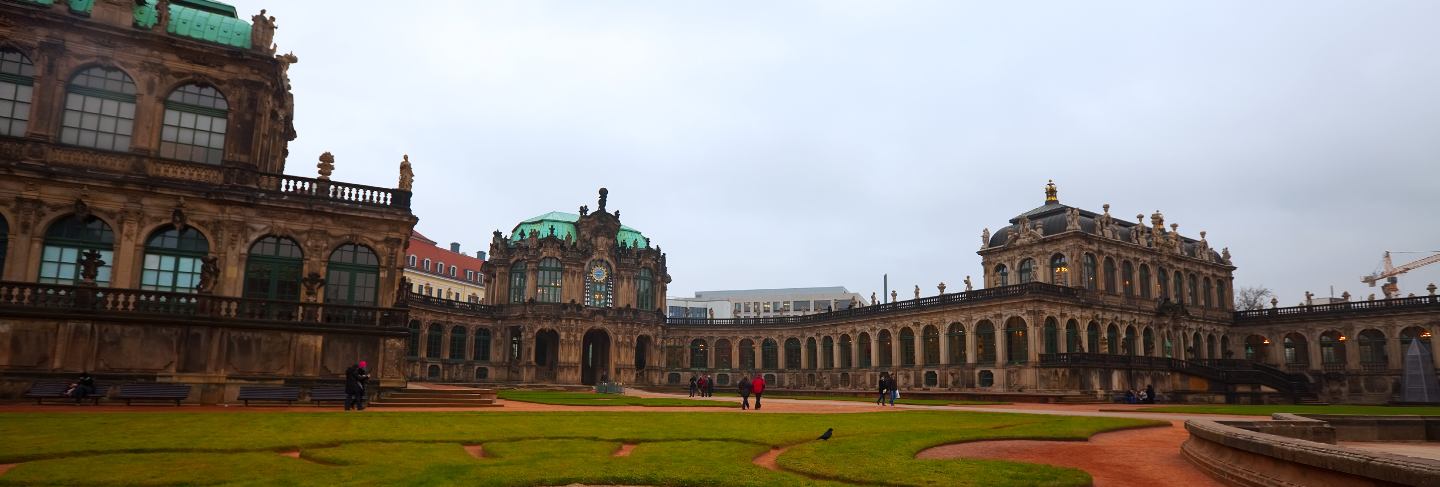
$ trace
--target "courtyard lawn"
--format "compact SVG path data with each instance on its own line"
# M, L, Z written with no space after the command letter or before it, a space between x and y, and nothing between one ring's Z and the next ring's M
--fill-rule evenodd
M500 399L513 401L555 405L580 406L637 406L662 407L739 407L725 402L671 398L646 398L617 394L603 394L587 392L541 391L511 390L503 390L496 393Z
M896 404L936 406L961 405L999 405L1010 404L1005 402L971 401L963 400L929 399L908 398L903 396L896 400ZM864 397L831 395L823 396L789 395L764 395L765 399L823 400L838 401L863 402L874 403L878 393L874 396Z
M1084 439L1097 432L1167 423L1132 419L932 411L838 414L771 414L670 412L384 412L372 410L363 413L253 412L0 413L0 463L19 463L0 478L0 485L172 485L177 484L284 485L481 485L512 486L585 484L781 486L863 484L912 485L1015 485L1082 486L1092 481L1084 471L1041 465L982 460L916 460L917 451L942 444L989 439ZM752 464L754 458L774 447L792 447L776 460L783 471L771 471ZM484 458L471 457L464 445L483 445ZM637 444L628 457L612 456L624 444ZM814 439L827 428L835 428L834 437L826 443ZM279 454L299 450L299 460Z
M1212 414L1259 416L1269 416L1275 413L1315 414L1361 415L1440 415L1440 407L1425 406L1421 407L1369 405L1175 405L1144 408L1137 410L1144 412Z

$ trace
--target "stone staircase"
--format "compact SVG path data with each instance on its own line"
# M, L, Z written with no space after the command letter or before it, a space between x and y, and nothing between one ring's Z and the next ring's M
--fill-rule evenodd
M443 389L437 388L408 388L400 390L382 392L381 397L371 401L370 406L382 408L393 407L420 408L460 408L483 407L500 407L496 402L497 392L493 389L448 387Z

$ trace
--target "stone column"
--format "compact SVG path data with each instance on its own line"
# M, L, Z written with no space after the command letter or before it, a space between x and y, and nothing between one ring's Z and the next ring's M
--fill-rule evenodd
M996 359L994 364L983 364L986 366L1003 366L1007 364L1009 360L1008 351L1006 347L1006 334L1003 324L996 331L992 338L996 353L995 354Z
M732 345L729 351L731 368L737 370L742 370L739 357L740 346L741 338L732 336L729 339Z
M1039 356L1043 350L1044 340L1047 338L1042 335L1043 324L1038 326L1027 323L1027 341L1028 347L1027 361L1031 364L1038 364L1039 360Z
M1308 367L1309 370L1320 371L1324 368L1321 354L1319 337L1323 330L1317 330L1306 336L1307 344L1307 358L1309 362Z
M1385 348L1387 355L1387 369L1392 370L1401 370L1403 367L1403 355L1405 351L1401 344L1399 333L1401 327L1395 327L1387 331Z
M870 342L870 368L876 368L880 367L879 354L880 348L878 330L873 330L873 328L869 334L871 339Z
M966 351L965 359L966 365L974 367L977 363L977 335L974 334L975 328L974 324L963 325L966 332L966 338L964 344Z
M939 365L944 366L952 365L950 363L949 338L948 327L940 330L938 350L939 348Z

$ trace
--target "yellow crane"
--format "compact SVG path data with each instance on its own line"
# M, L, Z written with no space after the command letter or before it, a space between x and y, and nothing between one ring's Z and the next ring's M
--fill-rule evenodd
M1397 266L1392 265L1391 251L1385 251L1382 261L1383 269L1361 278L1362 282L1374 287L1379 280L1386 280L1381 288L1386 300L1398 297L1399 293L1397 276L1407 272L1433 263L1440 262L1440 251L1408 252L1397 251L1393 253L1424 253L1433 254L1414 261Z

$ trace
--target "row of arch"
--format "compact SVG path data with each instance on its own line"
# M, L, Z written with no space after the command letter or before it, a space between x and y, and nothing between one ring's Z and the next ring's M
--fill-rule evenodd
M133 136L137 113L137 86L132 77L118 67L103 65L90 65L78 69L68 78L60 127L60 143L108 151L129 152ZM223 158L229 123L229 104L224 95L211 84L191 81L173 88L165 98L158 142L158 157L208 164L220 164ZM47 109L34 107L35 65L25 53L9 47L0 49L0 103L0 128L0 136L25 137L34 111Z
M1418 340L1428 348L1431 344L1432 332L1423 326L1405 326L1391 336L1379 327L1365 327L1352 337L1335 328L1323 328L1311 336L1298 331L1274 332L1279 340L1271 340L1272 333L1259 332L1246 335L1243 341L1243 357L1247 360L1295 369L1307 369L1319 366L1326 370L1342 370L1356 365L1367 370L1395 368L1401 355L1392 354L1395 349L1403 356L1412 341ZM1313 357L1311 347L1317 345L1317 353ZM1353 356L1350 347L1355 347Z
M1122 259L1118 264L1114 258L1107 256L1101 261L1092 253L1082 253L1079 280L1072 283L1071 268L1068 257L1063 253L1056 253L1051 256L1045 273L1050 284L1081 287L1094 291L1103 291L1109 294L1143 298L1165 298L1207 308L1228 309L1230 300L1226 278L1198 275L1193 272L1171 271L1162 266L1157 267L1152 281L1151 266L1147 263L1141 263L1137 266L1127 259ZM1040 281L1040 269L1034 259L1026 257L1016 264L1014 284ZM1000 287L1012 284L1011 271L1007 263L993 265L992 273L995 284Z
M54 221L47 227L41 249L37 283L72 285L82 280L80 264L81 255L89 251L98 252L104 264L99 267L95 281L98 286L111 287L116 239L112 226L96 215L69 214ZM211 249L210 241L196 226L167 224L152 231L144 240L139 283L140 289L165 292L196 293ZM291 237L267 234L249 245L244 274L242 295L247 298L292 301L301 300L301 284L304 256L301 246ZM363 244L345 243L334 248L327 259L325 297L326 303L374 306L379 302L379 259L373 250ZM0 215L0 272L4 271L9 238L9 223Z
M469 327L456 324L447 326L440 323L432 323L422 328L421 321L413 320L408 324L409 334L406 346L406 356L414 358L465 360L487 362L491 361L492 353L492 331L486 327Z

